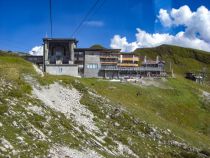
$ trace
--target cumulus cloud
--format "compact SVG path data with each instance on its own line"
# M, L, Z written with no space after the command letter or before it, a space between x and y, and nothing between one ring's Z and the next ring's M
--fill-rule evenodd
M178 9L174 9L174 7L169 13L167 10L161 9L160 8L159 15L157 16L162 24L167 27L171 27L172 25L176 25L176 26L180 25L184 25L186 26L189 22L193 15L194 14L186 4L185 6L183 6Z
M84 24L88 26L96 27L100 27L104 26L104 22L102 21L85 21Z
M167 12L167 10L161 9L160 8L159 15L157 16L160 20L160 21L164 26L169 27L172 25L172 21L170 16Z
M122 39L120 35L116 35L112 38L114 39L111 39L111 48L117 49L119 48L123 50L124 51L128 52L133 50L139 47L137 46L136 42L128 43L126 37L122 37Z
M178 9L173 9L169 12L168 12L165 10L159 11L159 13L158 17L163 25L164 26L168 27L177 26L184 26L185 28L185 35L192 38L199 38L204 40L208 42L210 42L210 12L206 7L202 6L198 8L195 12L192 12L189 7L185 5L186 6L183 6ZM165 18L168 17L169 19ZM164 15L163 13L164 11Z
M129 43L125 37L120 37L119 35L115 35L111 40L111 45L110 43L111 48L121 48L122 50L127 52L135 50L137 48L158 46L162 44L168 44L181 46L204 50L206 51L210 51L210 11L206 7L202 6L198 8L195 12L192 12L190 8L185 5L178 9L174 9L174 8L170 11L165 10L161 8L157 17L163 26L164 27L174 27L183 26L185 30L178 32L175 36L167 33L157 33L151 34L144 31L137 27L136 41Z
M37 56L42 55L43 55L43 46L36 46L32 48L29 52L29 54Z

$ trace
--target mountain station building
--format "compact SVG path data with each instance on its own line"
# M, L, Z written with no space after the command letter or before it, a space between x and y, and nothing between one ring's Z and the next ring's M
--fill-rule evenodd
M92 78L106 78L111 79L116 78L128 78L146 76L164 76L165 74L164 67L165 63L164 61L160 61L158 57L155 61L148 60L144 56L144 60L141 64L140 58L133 53L121 53L119 49L93 48L77 48L78 41L76 39L52 38L43 38L43 56L25 56L25 59L36 64L40 66L44 72L55 75L59 75L78 76Z

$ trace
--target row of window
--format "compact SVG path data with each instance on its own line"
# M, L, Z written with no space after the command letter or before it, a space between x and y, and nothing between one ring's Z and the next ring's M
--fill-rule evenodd
M98 64L87 64L87 68L90 69L98 69Z

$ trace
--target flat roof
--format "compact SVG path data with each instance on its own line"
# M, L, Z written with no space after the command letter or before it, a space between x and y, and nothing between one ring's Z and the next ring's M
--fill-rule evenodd
M29 55L22 56L25 57L43 57L43 55L33 55L29 54Z
M74 41L76 43L79 41L75 39L77 38L43 38L43 41Z
M114 49L100 48L76 48L73 50L78 51L100 51L107 52L105 51L112 52L120 52L121 49Z

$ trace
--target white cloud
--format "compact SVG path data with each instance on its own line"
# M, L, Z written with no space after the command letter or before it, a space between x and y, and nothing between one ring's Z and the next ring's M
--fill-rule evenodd
M137 27L136 41L129 43L125 37L120 37L119 35L115 35L111 40L111 45L110 43L111 48L119 48L123 51L127 51L127 52L135 50L137 48L158 46L162 44L168 44L181 46L204 50L206 51L210 51L210 11L206 7L202 6L198 8L195 12L192 12L189 7L185 5L177 9L173 9L169 12L163 9L160 9L158 19L164 27L173 27L184 26L184 30L179 32L175 36L167 33L157 33L151 34L144 31Z
M43 46L36 46L32 48L29 52L29 54L36 56L43 55Z
M167 10L160 9L158 17L163 26L169 27L174 26L174 27L179 26L184 26L185 28L185 36L187 36L190 38L197 38L207 41L205 42L210 42L210 11L204 6L199 7L195 12L192 12L188 6L187 5L183 6L178 9L173 9L169 12L165 11Z
M161 9L160 8L159 15L157 16L160 21L163 25L163 26L170 27L173 25L177 25L176 26L180 25L184 25L186 26L188 24L194 13L191 12L190 8L186 5L184 6L183 6L178 9L174 9L174 7L169 13L167 10Z
M122 39L120 35L116 35L112 38L114 39L111 39L111 48L118 49L118 48L122 49L122 50L127 52L132 51L137 48L138 48L136 42L128 43L126 37L122 37Z
M166 10L162 9L160 9L159 14L157 17L161 20L160 21L164 26L169 27L172 25L172 21L170 16L167 12Z
M84 24L88 26L97 27L103 27L104 26L104 22L102 21L85 21Z
M192 17L194 13L191 12L190 8L186 5L184 6L183 6L178 9L174 9L174 8L172 9L170 14L169 17L170 15L172 19L171 19L175 25L187 25Z

